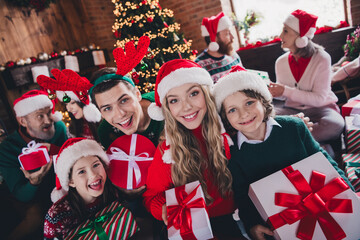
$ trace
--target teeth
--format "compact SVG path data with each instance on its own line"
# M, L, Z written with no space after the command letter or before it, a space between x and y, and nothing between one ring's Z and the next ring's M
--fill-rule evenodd
M100 184L100 180L97 181L90 184L91 186L95 186Z
M183 117L187 119L193 118L196 114L196 111L194 114L186 116Z
M130 118L128 118L128 119L122 122L119 123L122 125L123 125L130 121Z

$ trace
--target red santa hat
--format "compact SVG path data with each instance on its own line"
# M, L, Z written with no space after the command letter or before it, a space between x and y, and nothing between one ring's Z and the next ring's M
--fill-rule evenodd
M210 37L210 41L211 41L208 48L210 51L216 51L219 49L219 45L216 41L216 37L217 33L223 30L228 29L233 25L232 22L229 17L225 16L223 12L220 12L218 15L210 17L211 18L204 17L202 21L201 29L201 33L203 37L208 36Z
M182 85L188 83L197 83L201 85L207 85L211 87L213 85L213 81L209 73L199 65L192 61L184 59L176 59L167 62L163 64L159 71L157 75L155 89L155 102L150 105L148 109L148 113L151 118L155 120L160 121L164 120L164 118L161 107L166 95L171 89Z
M70 138L64 143L60 149L56 159L54 162L54 166L56 175L56 186L51 194L51 198L52 202L56 202L68 193L69 187L69 177L70 171L76 161L83 157L90 156L97 156L107 165L109 164L109 160L106 154L100 145L95 141L90 139L84 138Z
M258 75L254 73L248 72L243 68L239 66L234 66L230 72L226 75L219 79L219 81L214 85L213 90L213 94L218 112L220 112L222 104L226 97L231 95L236 92L246 90L252 90L258 93L264 97L268 101L272 101L272 96L268 89L265 81Z
M213 81L209 73L199 65L192 61L185 59L176 59L167 62L163 64L159 71L156 79L155 94L155 102L150 104L148 108L148 113L151 118L158 121L164 120L164 116L161 108L167 94L171 89L188 83L196 83L201 85L205 85L211 87L213 86ZM219 116L219 120L221 127L221 134L223 135L223 139L226 155L229 156L229 146L233 144L232 140L226 133ZM164 163L171 163L173 162L170 149L171 142L168 138L165 130L165 136L167 148L164 150L163 159Z
M45 89L51 92L49 93L56 91L56 95L58 99L62 102L69 103L72 99L78 102L82 102L84 105L83 110L84 118L89 122L99 122L101 119L101 114L95 105L91 103L89 94L88 93L89 89L93 86L87 78L79 76L77 73L69 69L65 69L61 71L58 69L52 69L51 72L55 78L55 80L49 77L42 75L38 76L37 83Z
M284 23L298 33L299 33L299 37L296 39L295 44L298 48L303 48L307 46L308 42L308 40L313 38L316 31L316 22L318 17L314 15L308 13L302 10L297 9L293 12L285 19Z
M50 107L50 109L54 109L54 102L49 99L47 94L45 91L39 90L30 90L15 100L13 104L13 108L17 117L22 117L27 115L33 112L46 107ZM61 113L53 111L53 117L54 121L59 121L63 118L62 117Z

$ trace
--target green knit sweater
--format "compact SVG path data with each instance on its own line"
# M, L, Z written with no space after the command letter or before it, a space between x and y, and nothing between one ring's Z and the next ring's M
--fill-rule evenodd
M13 196L20 201L27 202L33 200L35 197L39 199L43 197L50 199L51 190L55 187L55 175L52 168L40 185L32 186L20 169L20 165L18 157L22 152L22 148L27 146L27 141L20 135L18 131L16 131L9 135L0 145L0 171L4 178L5 182ZM57 146L56 150L58 151L67 138L66 135L66 129L65 124L61 121L55 123L55 134L53 138L47 142ZM51 146L50 151L56 148Z
M314 139L302 120L293 117L285 116L279 116L274 119L282 126L274 126L268 138L263 142L256 144L251 144L244 142L239 150L236 138L234 144L231 148L231 159L228 166L233 176L233 186L235 201L239 209L239 215L248 231L253 226L259 224L265 224L252 202L248 196L248 190L250 184L303 159L317 152L321 151L351 188L353 188L341 169L338 168L337 164L320 146ZM277 183L269 183L270 186Z
M111 143L124 134L123 132L117 129L110 124L104 119L103 119L100 124L97 130L99 138L101 143L104 147L106 150L111 144ZM136 132L146 137L153 142L156 147L158 144L158 140L162 131L164 126L164 122L163 121L159 121L151 120L151 121L147 129L143 132ZM142 94L142 99L145 99L151 102L155 102L154 92L152 92L148 93Z

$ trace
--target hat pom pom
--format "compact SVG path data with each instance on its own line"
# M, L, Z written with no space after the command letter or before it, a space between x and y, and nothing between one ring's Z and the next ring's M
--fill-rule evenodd
M161 121L165 119L164 118L161 107L157 106L155 103L151 103L148 108L148 113L150 117L151 118L157 121Z
M215 51L214 52L218 51L219 47L218 43L216 42L210 42L208 49L211 51Z
M55 122L58 122L62 120L63 119L63 115L58 111L56 111L53 115L52 113L52 117Z
M302 37L298 37L295 41L295 45L299 48L303 48L307 46L308 42L308 37L304 36Z
M67 193L64 189L60 188L62 189L58 189L55 187L51 193L51 201L54 203L61 199L61 198L67 194Z
M100 122L101 118L101 114L100 112L94 104L90 103L89 105L85 105L83 109L84 118L89 122Z

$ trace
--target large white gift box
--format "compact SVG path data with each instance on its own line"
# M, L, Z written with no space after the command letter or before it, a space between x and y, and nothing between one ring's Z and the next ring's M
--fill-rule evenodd
M331 239L343 239L354 240L360 238L360 200L352 190L347 185L334 168L320 151L288 167L274 173L258 181L251 184L249 190L249 196L264 220L270 222L275 229L274 234L276 239L312 239L316 240Z
M199 181L195 181L182 186L171 189L165 191L166 202L168 218L168 238L171 240L179 240L184 239L189 240L193 239L204 240L213 238L213 236L208 214L205 208L205 198Z

